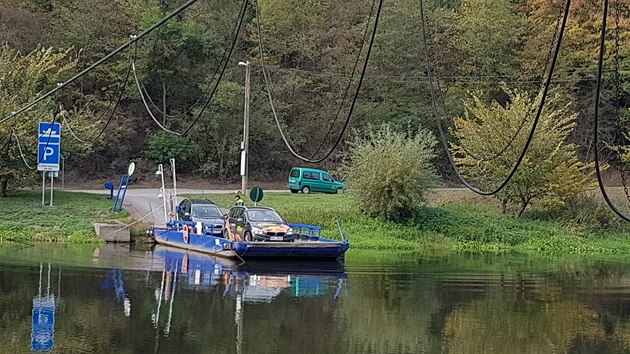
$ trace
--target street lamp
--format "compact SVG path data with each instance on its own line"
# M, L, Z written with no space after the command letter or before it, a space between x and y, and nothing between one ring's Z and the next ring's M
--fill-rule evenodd
M250 91L250 71L251 65L249 61L244 62L239 62L238 65L244 67L245 67L245 97L244 102L244 123L243 140L241 144L241 168L240 170L242 178L242 182L241 193L245 194L247 189L248 167L248 151L249 129L249 113Z

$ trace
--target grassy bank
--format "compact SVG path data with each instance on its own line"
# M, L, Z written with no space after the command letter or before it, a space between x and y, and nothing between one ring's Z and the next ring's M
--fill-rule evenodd
M460 201L452 195L453 191L448 191L448 199L439 194L432 199L431 206L420 207L417 219L404 224L397 224L372 218L361 213L349 195L297 194L266 194L262 204L273 207L289 222L317 224L324 226L324 237L339 238L335 220L339 219L343 227L351 230L350 239L354 249L426 250L436 249L451 250L500 251L507 250L570 253L630 253L630 225L609 231L600 231L588 224L581 224L572 222L535 220L524 217L520 218L502 214L489 198L485 204L476 203L464 192L459 193L463 195ZM230 207L234 201L231 195L206 195L205 197L213 200L223 207Z
M117 213L111 211L113 201L107 200L105 195L98 195L77 193L55 192L54 206L41 206L41 192L35 191L19 191L6 198L0 198L0 239L6 240L73 243L102 242L96 237L92 223L95 222L113 220L129 221L129 214L125 211ZM49 195L46 196L48 202Z

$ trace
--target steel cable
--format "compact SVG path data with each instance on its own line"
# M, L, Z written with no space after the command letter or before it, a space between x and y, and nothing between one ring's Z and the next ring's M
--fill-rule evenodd
M376 34L384 0L379 0L379 4L375 18L373 29L361 74L354 96L343 127L336 141L330 150L322 157L317 159L307 158L299 154L293 149L284 132L280 123L273 101L270 78L265 66L264 57L264 51L260 21L258 1L256 0L256 24L258 35L260 60L267 94L275 121L277 127L284 143L292 154L299 159L305 162L314 163L318 163L327 159L336 149L344 135L347 129L354 110L367 69Z
M141 86L147 99L151 104L156 111L166 117L171 118L179 118L187 115L192 112L197 105L204 99L204 95L202 95L183 113L175 115L170 115L163 111L156 105L154 100L150 96L145 86L141 82ZM223 63L229 51L225 50L212 76L212 81L217 76L221 67L221 63ZM230 33L233 33L237 31L238 22L242 22L237 19ZM157 38L153 45L153 50L155 50L159 38ZM239 20L241 15L242 8L239 12ZM242 6L246 7L245 3L243 3ZM159 36L159 30L158 33Z
M370 11L368 17L362 37L361 42L357 56L352 69L351 74L343 94L342 99L340 103L334 118L332 122L329 126L329 129L314 153L309 157L312 159L320 152L333 130L334 126L340 115L344 105L348 97L350 89L354 80L355 75L359 64L361 55L363 51L365 43L369 29L371 20L373 16L376 0L372 0Z
M247 7L248 0L243 0L243 2L236 28L236 32L233 38L226 58L213 88L209 96L201 110L191 124L181 133L169 129L162 125L153 114L148 105L148 101L144 95L135 69L135 64L132 63L132 69L138 90L146 110L149 115L160 128L168 133L178 136L182 136L188 133L193 126L197 123L209 105L214 96L223 77L235 48L237 42L239 38Z
M17 143L18 149L21 157L24 163L28 169L33 170L37 167L30 166L25 157L23 151L21 147L20 141L16 134L14 130L12 130L12 134Z
M516 130L509 138L507 142L502 149L488 157L482 157L468 150L462 142L460 142L460 146L465 153L471 157L477 160L486 162L495 160L505 154L517 139L534 110L534 105L537 99L532 99L529 103L525 114L523 118L520 122ZM556 38L559 29L563 11L563 7L560 7L560 13L556 20L552 37L551 44L547 53L543 66L543 72L538 76L541 80L534 80L541 83L540 87L537 91L536 97L539 95L542 85L545 81L544 79L553 51L553 44L556 40ZM440 92L438 78L435 79L438 84L438 92Z
M630 217L626 215L612 202L604 184L601 171L601 163L599 157L598 142L599 144L599 110L602 81L602 73L605 51L607 19L608 16L609 0L603 0L603 6L602 27L599 47L598 68L598 77L596 89L594 115L593 143L594 145L594 158L596 175L599 187L607 205L621 218L626 221L630 222Z
M93 70L117 54L128 48L134 43L138 41L161 26L168 21L195 3L200 0L190 0L136 36L132 36L129 42L121 46L103 57L71 78L62 83L58 84L57 87L51 90L17 110L12 112L7 116L1 119L0 120L0 124L5 122L30 109L42 101Z
M506 186L517 171L523 161L526 154L533 139L537 125L542 113L553 75L563 38L569 13L571 0L566 0L566 4L561 27L548 76L545 83L540 103L525 145L518 159L514 165L510 173L498 187L491 191L483 191L470 184L462 175L454 161L451 153L448 144L437 109L436 94L433 85L431 64L428 49L429 48L426 27L426 19L424 13L424 0L420 0L420 13L422 20L422 27L426 67L432 104L432 108L441 140L449 161L457 176L466 187L475 193L486 196L493 195L499 192Z

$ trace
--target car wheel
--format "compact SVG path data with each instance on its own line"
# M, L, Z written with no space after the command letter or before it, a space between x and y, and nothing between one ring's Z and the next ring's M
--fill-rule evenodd
M291 189L291 191L290 189L291 193L295 194L299 192L298 190Z
M303 186L301 190L303 194L309 194L310 192L310 188L307 186Z
M248 231L249 232L245 232L244 235L245 240L249 242L252 241L252 236L250 232Z
M344 192L343 188L338 188L336 191L337 194L343 194Z

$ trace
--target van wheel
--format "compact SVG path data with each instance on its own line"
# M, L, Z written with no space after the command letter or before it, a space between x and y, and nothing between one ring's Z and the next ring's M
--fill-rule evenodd
M343 194L344 192L343 188L338 188L336 192L338 194Z
M251 234L248 230L248 232L245 232L244 235L245 240L249 242L252 241L253 241L252 238Z
M309 194L310 192L310 188L307 186L303 186L301 190L303 194Z
M298 190L291 189L291 191L290 189L291 193L295 194L299 192Z

